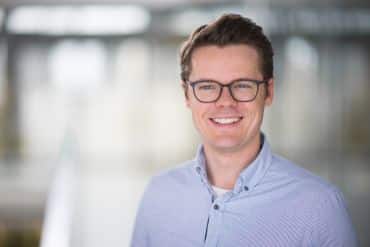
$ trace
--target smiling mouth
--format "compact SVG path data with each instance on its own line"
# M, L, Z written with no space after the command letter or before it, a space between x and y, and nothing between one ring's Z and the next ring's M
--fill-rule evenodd
M234 124L242 120L244 118L242 117L234 117L230 118L210 118L210 120L214 123L221 125L229 125Z

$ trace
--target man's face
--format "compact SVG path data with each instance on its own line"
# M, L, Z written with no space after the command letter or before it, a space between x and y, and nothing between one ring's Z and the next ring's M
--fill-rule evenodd
M220 98L216 102L210 103L202 103L197 100L194 95L191 86L188 86L186 103L192 114L194 123L202 138L204 145L216 150L230 152L244 150L252 145L258 145L260 128L263 118L264 106L272 104L273 92L273 80L270 78L267 88L268 92L266 96L266 85L260 83L258 93L254 101L248 102L238 102L233 99L228 90L224 87ZM192 71L189 77L190 82L206 79L214 80L223 84L227 84L235 79L244 78L259 80L264 80L259 65L259 59L257 51L251 46L243 45L229 45L224 47L220 47L211 45L198 48L192 53ZM229 123L231 120L236 122Z

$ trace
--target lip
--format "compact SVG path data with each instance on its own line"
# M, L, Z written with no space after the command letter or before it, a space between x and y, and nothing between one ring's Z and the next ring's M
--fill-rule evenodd
M211 124L216 127L221 128L232 128L237 126L242 122L243 118L244 117L238 116L230 116L226 117L225 116L221 117L212 117L208 119ZM235 122L231 123L225 124L218 123L213 120L215 118L238 118L239 120Z

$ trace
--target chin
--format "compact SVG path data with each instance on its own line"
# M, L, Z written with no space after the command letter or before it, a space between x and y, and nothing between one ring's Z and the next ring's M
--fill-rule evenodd
M222 140L212 141L208 142L208 145L214 148L214 149L226 151L232 151L240 149L242 147L242 143L239 141L227 139Z

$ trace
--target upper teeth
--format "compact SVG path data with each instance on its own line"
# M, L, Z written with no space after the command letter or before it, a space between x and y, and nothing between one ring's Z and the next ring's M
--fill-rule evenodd
M236 122L241 118L213 118L213 122L214 121L221 124L228 124Z

